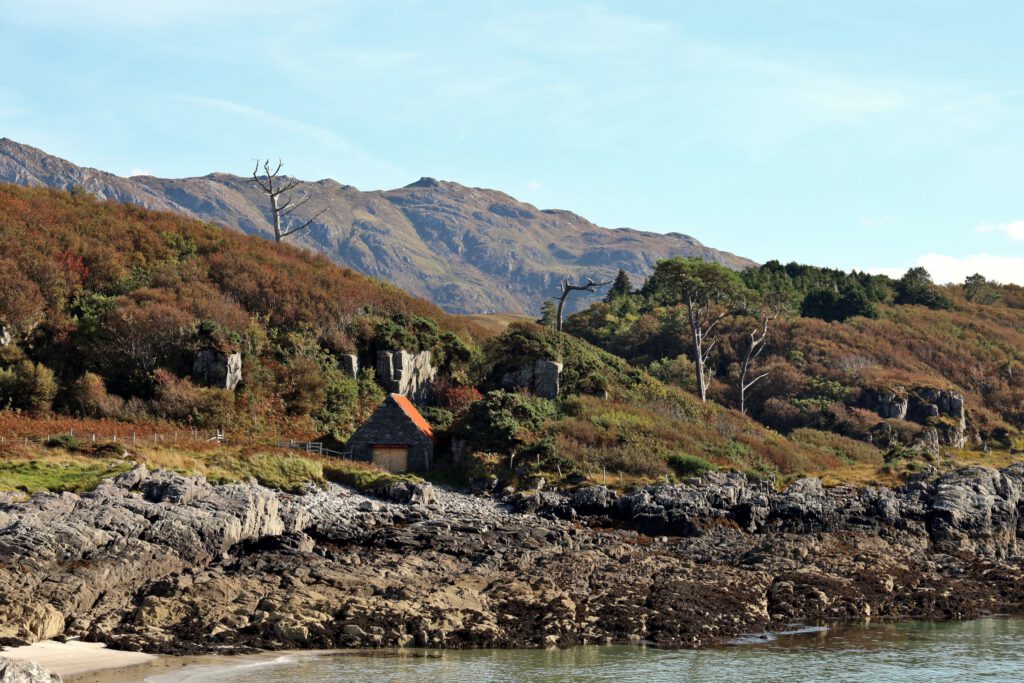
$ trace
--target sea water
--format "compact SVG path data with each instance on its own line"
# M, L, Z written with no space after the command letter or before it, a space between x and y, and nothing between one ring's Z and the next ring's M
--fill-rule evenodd
M730 646L692 651L664 650L648 647L598 646L556 650L516 650L341 652L317 656L287 655L268 662L194 668L146 679L152 683L332 683L356 681L383 683L450 681L484 683L512 681L592 681L657 683L687 681L760 682L845 681L898 682L921 681L1024 681L1024 620L994 617L967 622L912 622L821 630L805 629L786 635L753 634Z

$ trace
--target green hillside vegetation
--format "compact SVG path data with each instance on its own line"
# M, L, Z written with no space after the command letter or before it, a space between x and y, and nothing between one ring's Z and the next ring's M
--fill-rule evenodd
M993 448L1017 447L1024 422L1024 289L998 285L976 275L959 286L936 287L923 269L913 269L900 279L773 262L741 273L734 284L740 287L738 301L718 309L733 308L716 329L719 338L709 358L713 378L709 396L721 406L739 407L737 380L751 334L763 325L762 313L773 307L782 313L770 321L765 351L753 361L753 374L767 374L749 390L748 410L756 420L781 432L794 434L807 428L831 432L867 442L880 417L865 409L869 392L907 393L921 387L952 390L964 394L970 431ZM658 290L658 271L645 288L598 303L568 319L566 330L626 359L671 384L696 392L697 381L685 305Z
M826 435L820 439L790 439L722 405L701 402L689 391L666 383L583 340L535 324L514 324L502 335L486 342L483 388L492 390L470 406L453 431L466 440L468 452L480 454L476 464L483 471L516 469L521 478L540 475L550 479L586 478L611 484L691 475L718 468L744 471L757 476L794 475L860 465L876 470L883 464L880 450L838 435ZM500 391L501 378L514 368L531 365L536 359L553 359L565 363L560 400L545 400L525 393Z

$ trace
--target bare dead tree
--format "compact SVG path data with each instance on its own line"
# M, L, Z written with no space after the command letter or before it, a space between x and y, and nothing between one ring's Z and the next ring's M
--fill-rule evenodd
M612 284L612 280L596 282L588 277L586 284L571 284L567 275L560 281L561 293L558 301L556 321L556 328L558 332L562 332L563 322L563 312L565 303L572 292L579 291L596 292L598 288Z
M280 242L286 237L300 233L308 229L310 225L326 212L326 208L316 213L313 217L298 225L293 224L289 218L291 214L306 203L310 197L307 193L297 201L293 201L286 194L298 186L301 182L296 179L278 179L278 175L284 163L280 159L275 169L271 171L269 158L262 163L264 174L260 176L260 161L258 159L250 181L258 185L270 200L275 237L275 242Z
M770 321L778 317L779 313L778 308L762 312L760 325L751 331L749 337L750 341L741 364L738 386L740 394L740 410L742 414L746 414L746 392L770 373L762 372L748 380L750 375L753 362L760 356L766 346Z

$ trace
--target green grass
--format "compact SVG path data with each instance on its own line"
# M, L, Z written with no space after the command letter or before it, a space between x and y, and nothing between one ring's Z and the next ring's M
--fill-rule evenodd
M325 479L321 463L303 457L273 453L257 453L250 455L226 454L217 454L208 461L206 475L209 480L216 482L230 482L252 477L264 486L294 493L301 492L307 484L324 485Z
M424 481L413 474L398 474L386 472L358 463L340 460L322 464L323 476L328 480L333 482L352 486L362 491L373 490L397 481L419 482Z
M677 454L670 457L668 461L670 466L677 475L685 477L698 476L705 474L716 469L712 463L703 458L687 454Z
M0 490L14 490L32 493L43 491L62 492L67 491L79 493L94 489L105 478L115 476L131 468L134 463L117 460L109 460L91 461L83 459L58 459L56 460L20 460L0 462Z

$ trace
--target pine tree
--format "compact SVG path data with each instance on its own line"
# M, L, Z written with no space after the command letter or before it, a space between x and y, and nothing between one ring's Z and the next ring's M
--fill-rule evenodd
M628 274L624 270L620 269L615 279L607 293L604 302L609 303L617 298L631 294L633 290Z
M555 302L550 299L544 301L541 307L541 317L537 322L541 325L547 327L556 328L556 322L557 311Z

